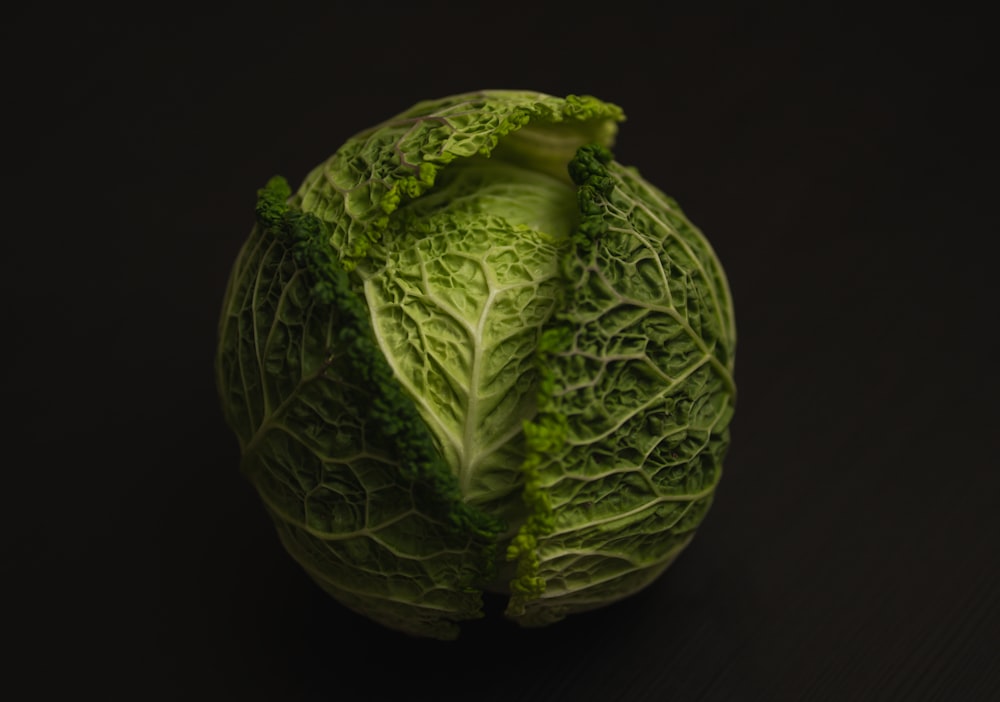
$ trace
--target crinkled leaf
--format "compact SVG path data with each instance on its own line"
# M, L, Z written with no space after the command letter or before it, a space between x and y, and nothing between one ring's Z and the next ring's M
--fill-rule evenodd
M534 511L508 551L520 564L508 613L528 625L539 625L625 597L643 588L672 562L689 541L711 503L729 441L728 426L733 410L734 388L732 376L735 335L730 297L723 272L707 241L672 201L633 172L612 161L611 154L600 148L584 148L571 166L584 218L564 265L566 294L540 348L539 364L544 376L537 417L528 425L527 494Z

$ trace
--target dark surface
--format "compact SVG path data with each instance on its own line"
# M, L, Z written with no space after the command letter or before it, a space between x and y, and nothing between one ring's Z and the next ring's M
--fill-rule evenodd
M253 13L238 6L201 16L16 10L2 27L6 112L3 295L5 422L2 577L5 684L27 683L16 699L92 693L100 699L357 700L387 698L501 700L984 700L1000 698L1000 570L996 549L1000 528L995 320L996 156L988 95L995 90L988 23L981 19L743 14L708 16L561 15L525 6L500 19L432 4L388 20L326 8ZM615 154L674 197L710 238L730 276L737 310L739 399L731 449L716 503L691 547L660 580L630 601L541 630L520 631L495 616L468 627L457 644L417 641L371 626L323 597L285 555L238 466L237 447L217 408L212 372L216 320L228 269L250 226L256 189L277 172L296 182L355 132L426 98L487 87L595 94L627 110Z

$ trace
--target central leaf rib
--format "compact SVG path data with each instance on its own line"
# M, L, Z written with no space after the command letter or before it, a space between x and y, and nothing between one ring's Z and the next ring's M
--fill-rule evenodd
M491 286L473 333L471 341L472 348L470 374L467 396L466 414L458 473L460 488L464 495L469 495L472 487L472 479L477 459L486 448L478 443L476 428L480 423L480 406L478 390L481 386L483 370L484 336L488 318L496 292ZM484 270L488 285L490 284L488 272Z

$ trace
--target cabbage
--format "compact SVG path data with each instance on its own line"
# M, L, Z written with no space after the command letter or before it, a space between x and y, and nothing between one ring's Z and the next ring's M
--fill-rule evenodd
M542 626L626 597L652 583L688 544L710 507L727 448L735 395L733 305L724 272L708 241L669 198L610 153L623 110L593 97L492 90L427 101L351 138L294 190L279 176L259 190L255 224L232 269L221 312L216 370L221 406L241 448L241 471L256 489L288 553L320 587L345 606L385 626L417 636L455 639L462 621L483 617L484 592L505 593L507 617L525 626Z

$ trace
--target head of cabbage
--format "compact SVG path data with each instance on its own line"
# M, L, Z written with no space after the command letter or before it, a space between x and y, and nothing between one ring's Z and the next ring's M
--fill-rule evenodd
M277 176L258 192L255 224L232 269L220 317L216 375L224 417L240 442L242 472L256 489L288 552L316 583L343 605L385 626L417 636L455 639L462 621L482 617L484 591L507 595L506 616L525 626L538 626L617 601L651 584L689 543L710 506L727 449L735 396L733 307L725 273L708 241L670 198L609 152L624 114L619 107L589 96L557 97L533 91L490 90L425 101L349 139L294 190Z

